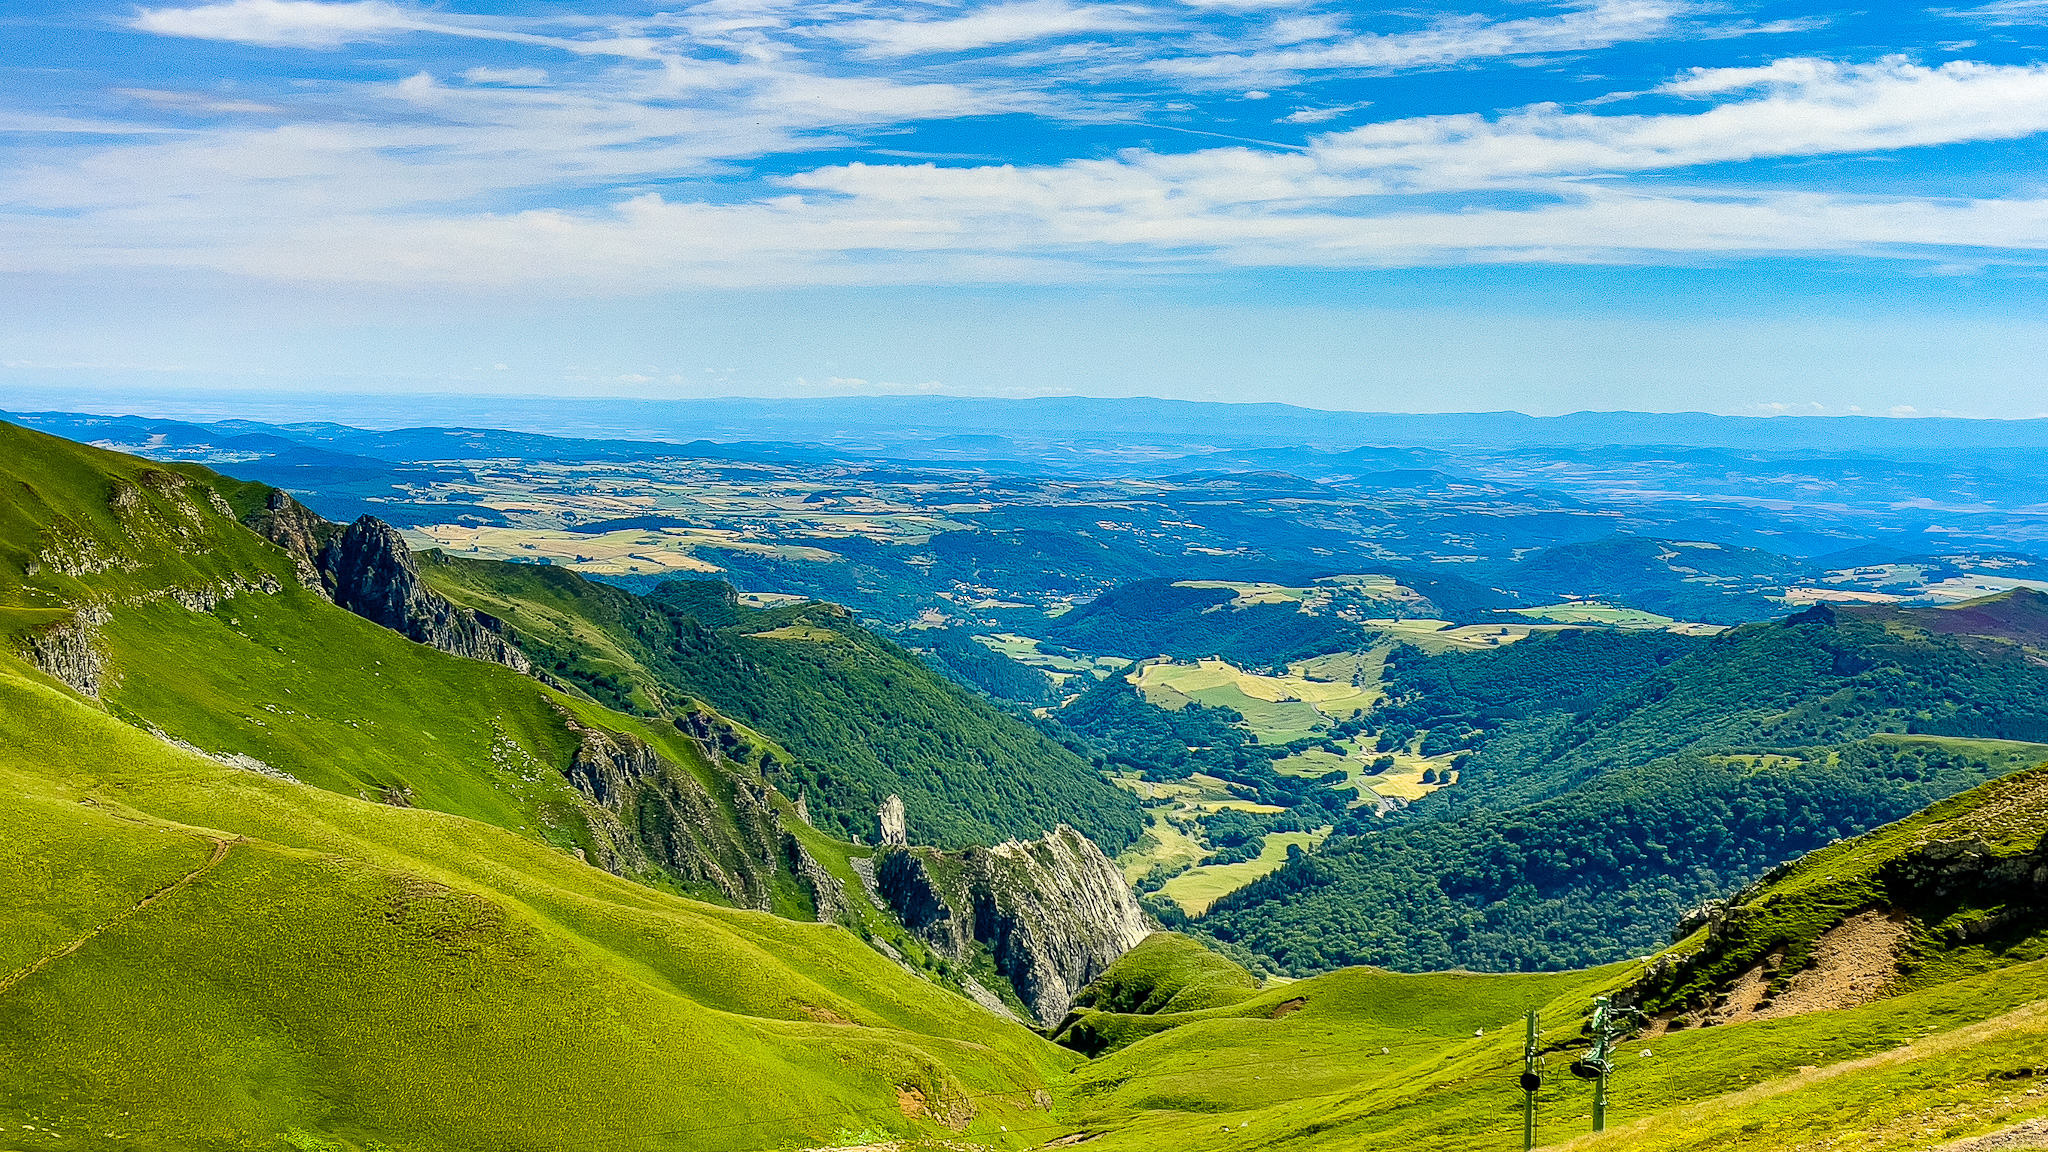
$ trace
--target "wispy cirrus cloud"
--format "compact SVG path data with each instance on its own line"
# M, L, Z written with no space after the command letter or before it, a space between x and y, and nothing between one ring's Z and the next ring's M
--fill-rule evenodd
M1974 7L1959 9L1937 9L1941 14L1992 26L2020 26L2048 24L2048 0L1993 0L1993 2Z
M408 10L382 0L352 0L336 4L314 0L231 0L196 7L144 9L133 18L132 27L160 35L227 41L275 47L334 49L352 43L385 39L398 34L421 29L422 22Z
M357 43L382 41L408 33L425 33L532 45L580 54L650 58L658 54L655 41L627 36L582 39L541 35L505 27L501 21L452 19L444 14L405 7L382 0L225 0L195 7L142 9L131 22L132 28L161 35L279 47L330 50Z
M547 187L569 176L618 180L767 146L763 139L724 139L680 110L594 104L575 92L451 88L417 76L393 93L463 125L415 125L402 135L368 128L283 128L109 152L81 171L52 169L4 190L15 203L94 205L60 220L13 221L1 236L17 267L84 251L86 236L121 238L119 259L309 279L515 283L539 279L611 292L655 285L1073 279L1112 270L1189 271L1222 266L1371 266L1485 262L1631 262L1764 253L1916 255L1973 247L2027 260L2048 257L2048 199L1857 195L1717 186L1708 180L1654 187L1583 181L1590 175L1691 170L1736 160L1839 154L2011 138L2048 130L2048 66L1920 65L1896 58L1856 65L1800 57L1756 67L1686 71L1658 91L1707 106L1652 114L1570 111L1546 103L1495 115L1409 117L1318 136L1297 153L1228 146L1172 155L1142 150L1046 165L838 164L777 179L767 194L726 202L642 191L601 207L464 213L436 207L484 188ZM806 88L784 95L819 118L937 114L965 93L904 105L906 89L885 85L871 91ZM1527 202L1504 206L1484 198L1515 189Z
M857 44L869 55L899 57L930 53L948 53L1090 33L1156 29L1165 21L1141 8L1110 4L1078 4L1063 0L1021 0L987 6L967 14L942 18L908 19L865 19L823 25L820 34Z
M1696 9L1684 0L1600 0L1561 13L1502 20L1471 14L1439 16L1428 28L1407 32L1331 35L1245 52L1227 51L1218 43L1211 51L1168 54L1147 64L1149 72L1182 80L1232 84L1275 83L1300 75L1338 71L1371 72L1441 67L1472 60L1590 50L1627 42L1662 38L1676 34L1679 19Z
M200 267L287 278L580 284L595 292L678 284L1066 278L1263 265L1366 267L1413 263L1690 260L1704 255L1815 252L1896 255L1967 246L2032 261L2048 248L2032 193L1935 197L1781 184L1762 189L1716 174L1713 166L2020 139L2048 131L2048 65L1787 56L1759 65L1675 68L1591 99L1368 118L1388 104L1358 97L1365 78L1517 62L1531 67L1620 45L1772 32L1689 0L1608 0L1454 13L1380 13L1314 0L1285 4L1083 0L843 0L711 0L632 16L552 11L514 19L380 0L222 0L134 13L131 27L148 34L346 54L371 74L222 94L123 84L118 116L159 108L175 130L16 148L0 183L0 259L20 269L105 263ZM1007 141L983 132L993 118L1026 116L1076 127L1127 125L1123 143L1003 164ZM428 65L397 71L414 39L438 38ZM1129 147L1132 133L1179 136L1183 145ZM803 158L845 148L865 151L864 162ZM959 120L925 148L915 129Z

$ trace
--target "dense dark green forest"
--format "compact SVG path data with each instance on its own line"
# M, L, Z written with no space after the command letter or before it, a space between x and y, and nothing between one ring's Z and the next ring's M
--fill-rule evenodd
M479 562L425 553L421 565L438 588L507 620L517 640L541 669L614 707L645 713L695 697L777 741L794 757L769 763L770 778L791 797L805 796L814 824L837 835L875 838L877 808L888 794L901 795L914 839L949 847L1034 836L1065 821L1115 852L1141 834L1142 818L1135 798L1108 782L1093 765L1025 721L945 678L906 649L860 626L845 609L818 602L760 611L740 607L730 585L713 581L668 581L643 597L550 567ZM585 629L596 629L604 643L592 643ZM563 620L583 622L565 633Z
M1686 754L1606 776L1565 796L1507 812L1477 812L1460 819L1405 823L1336 840L1221 900L1196 925L1197 930L1270 959L1281 972L1301 975L1358 962L1414 972L1459 967L1495 971L1551 970L1596 964L1648 953L1666 942L1664 932L1685 910L1739 887L1779 862L1902 816L2020 765L2022 761L1872 739L1797 759L1725 758Z
M1222 607L1236 597L1230 589L1180 587L1171 579L1142 580L1118 587L1041 627L1053 639L1086 652L1138 658L1166 655L1184 659L1218 656L1244 667L1269 667L1307 656L1362 646L1365 638L1361 626L1336 616L1303 613L1292 604L1267 604L1241 608Z
M1054 682L1043 671L1020 663L975 640L973 628L952 627L906 633L905 642L921 654L939 670L959 682L1000 700L1031 705L1048 703L1056 697Z
M1430 658L1406 653L1389 662L1389 701L1366 720L1398 735L1454 728L1473 753L1460 761L1460 782L1385 820L1353 809L1321 850L1218 902L1198 927L1299 973L1352 962L1398 967L1553 968L1615 959L1643 951L1673 914L1749 880L1780 859L1865 830L2038 756L2039 749L1925 737L2048 741L2048 666L1997 636L1948 637L1915 627L1897 610L1816 608L1783 622L1745 626L1700 644L1627 637L1554 639L1486 653Z
M677 686L775 737L799 757L784 790L808 793L814 823L847 834L873 835L875 809L890 792L902 796L914 838L948 846L1033 835L1064 820L1115 853L1138 836L1143 826L1135 800L1103 779L1093 765L929 669L903 648L856 625L845 611L817 603L743 614L724 629L704 624L693 612L693 594L666 584L649 599L672 609L671 634L654 651L652 666Z

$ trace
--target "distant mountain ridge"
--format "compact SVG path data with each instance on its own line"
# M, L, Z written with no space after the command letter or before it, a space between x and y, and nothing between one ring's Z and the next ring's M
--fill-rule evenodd
M360 423L486 425L547 436L668 442L792 440L820 443L882 435L893 441L925 439L955 457L1001 458L1007 437L1260 446L1286 442L1331 445L1654 445L1764 449L1935 451L1956 448L2048 448L2048 419L1842 416L1731 416L1697 412L1586 411L1540 417L1514 411L1419 413L1332 411L1275 403L1230 403L1149 398L1045 397L1022 399L933 396L659 399L428 395L395 399L375 396L329 399L328 404ZM306 435L320 435L321 423L278 425ZM247 422L251 433L272 428Z

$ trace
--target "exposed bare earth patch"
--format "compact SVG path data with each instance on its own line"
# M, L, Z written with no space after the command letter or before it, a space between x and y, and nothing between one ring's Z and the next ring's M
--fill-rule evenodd
M1814 1012L1844 1009L1864 1005L1884 996L1897 976L1897 954L1908 934L1908 919L1903 914L1874 909L1854 914L1817 939L1809 966L1787 979L1775 997L1770 990L1785 956L1775 952L1740 975L1712 1008L1684 1019L1688 1025L1715 1025L1796 1016ZM1649 1030L1651 1035L1663 1035L1675 1018L1659 1018Z
M828 1008L798 1002L795 1007L813 1022L839 1025L853 1025L854 1021Z
M1274 1007L1271 1018L1278 1019L1283 1018L1300 1010L1308 1004L1306 998L1296 997L1285 1001Z
M1941 1145L1933 1152L2005 1152L2012 1150L2048 1149L2048 1118L2034 1118L1999 1131Z
M1874 909L1854 915L1824 934L1816 943L1812 965L1794 976L1762 1016L1769 1018L1853 1007L1874 1001L1884 995L1896 976L1897 953L1909 934L1906 916Z

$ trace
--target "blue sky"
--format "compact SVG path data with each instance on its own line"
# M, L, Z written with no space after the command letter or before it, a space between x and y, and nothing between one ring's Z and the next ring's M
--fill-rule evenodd
M720 0L676 5L279 0L107 4L1 4L0 402L104 390L525 391L673 396L876 392L1148 394L1390 410L1616 408L2030 416L2048 412L2047 0L1997 0L1944 7L1668 0L1426 4L1381 10L1309 0Z

